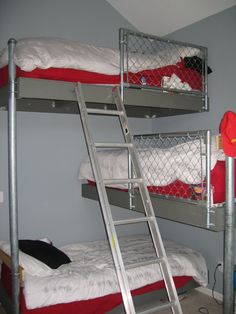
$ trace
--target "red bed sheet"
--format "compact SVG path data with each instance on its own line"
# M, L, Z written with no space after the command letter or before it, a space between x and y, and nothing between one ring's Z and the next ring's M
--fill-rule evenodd
M23 288L21 288L20 293L20 305L22 314L67 314L71 313L88 314L102 314L106 313L122 303L122 298L120 293L113 294L89 300L79 301L54 305L30 310L28 310L26 306L23 292ZM163 289L165 286L163 280L132 291L133 296L144 294L153 291ZM10 270L4 263L2 266L1 279L6 290L9 296L11 294L11 281L10 279L11 275ZM177 289L183 287L191 281L193 280L192 277L186 276L178 276L173 278Z
M55 68L41 69L37 68L30 72L24 71L17 67L16 70L16 77L36 78L41 79L55 80L71 82L78 82L90 84L109 84L116 85L120 83L120 75L110 75L74 69L62 68ZM188 68L186 68L184 63L185 62L181 61L174 65L170 65L156 69L148 70L141 71L137 73L129 73L128 78L125 76L125 80L132 84L140 85L144 78L146 83L149 86L159 86L160 88L163 76L171 77L174 73L184 82L188 83L192 89L197 90L202 90L202 77L200 73L195 70ZM6 85L8 80L8 66L3 67L5 68L0 69L0 87Z

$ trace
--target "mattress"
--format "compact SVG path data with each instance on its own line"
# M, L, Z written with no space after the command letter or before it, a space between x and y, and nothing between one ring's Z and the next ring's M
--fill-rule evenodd
M50 38L29 38L18 41L15 49L14 60L17 67L16 73L16 77L40 78L44 79L86 83L97 84L120 84L120 70L119 51L106 48L102 48L76 42L70 40ZM146 56L142 54L134 53L129 56L128 65L126 70L125 81L135 85L145 85L162 87L171 89L192 90L202 90L202 75L197 71L186 66L183 58L193 56L199 54L199 49L188 47L183 49L179 49L178 56L170 51L162 51L158 54ZM5 48L0 54L0 86L6 85L8 78L8 70L7 66L8 60L7 51Z
M20 308L22 314L58 314L79 313L102 314L106 313L111 310L123 303L121 294L119 293L112 294L101 297L88 300L69 302L71 303L61 303L53 305L32 309L27 309L24 294L23 287L20 290ZM156 283L148 285L144 287L133 290L132 293L133 297L142 295L147 294L153 291L157 292L164 289L165 285L163 280ZM177 276L173 278L176 288L178 289L182 288L184 291L188 290L188 285L195 282L192 277L186 276ZM5 265L3 265L2 274L2 280L3 284L7 291L8 295L11 295L10 278L10 269Z
M109 295L119 294L119 286L116 277L109 246L107 241L95 241L93 242L69 245L61 248L71 259L72 263L61 266L49 274L34 276L25 271L25 284L23 292L27 309L33 309L51 306L57 304L99 299ZM164 242L173 277L191 277L200 285L207 286L207 269L205 260L201 254L191 249L179 245L169 241ZM120 241L124 259L126 265L148 260L153 260L155 254L149 237L144 235L122 237ZM152 265L132 268L127 271L130 287L135 293L141 292L144 290L135 290L142 288L149 289L156 289L162 279L158 264L150 264ZM6 252L6 246L1 246ZM190 280L185 278L183 282Z
M180 198L195 200L206 200L206 156L202 156L202 148L199 140L190 142L180 144L168 149L152 148L138 149L138 155L142 170L148 189L152 193ZM99 151L97 155L101 167L102 173L104 179L122 179L127 178L128 170L128 160L127 151L118 149L116 150L105 150ZM217 204L225 202L225 176L226 170L223 150L216 149L212 144L211 153L211 179L212 203ZM79 180L88 180L90 184L95 181L88 156L81 163L79 171ZM123 184L117 185L110 186L111 187L127 190L127 185Z

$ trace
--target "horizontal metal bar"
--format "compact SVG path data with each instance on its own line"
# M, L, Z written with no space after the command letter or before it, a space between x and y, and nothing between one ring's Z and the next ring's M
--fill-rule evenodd
M149 260L144 262L134 263L130 265L128 265L124 268L128 269L131 269L144 266L155 264L159 264L164 260L161 258L157 258L154 260Z
M79 113L76 105L77 99L74 91L76 83L40 79L22 78L17 78L17 109L21 111L44 112L53 112L73 114ZM158 117L197 112L203 111L204 100L202 96L198 97L192 95L188 95L164 93L156 90L144 89L125 88L124 93L124 102L128 116L139 117L155 116ZM108 109L114 110L115 105L112 95L112 91L113 87L104 85L100 86L96 85L83 84L83 90L86 102L91 104L92 107L100 108L106 105ZM7 99L7 88L0 89L0 106L5 106Z
M112 148L129 148L133 147L133 144L131 143L113 143L101 142L97 142L93 144L95 145L93 146L97 147Z
M117 116L122 115L125 113L122 111L113 110L101 109L97 109L87 108L87 113L92 114L108 115L113 115Z
M146 222L150 221L156 218L153 217L143 217L139 218L127 219L114 221L114 224L117 225L132 224Z
M153 314L157 312L158 311L160 311L170 308L175 305L175 302L170 302L168 303L167 303L155 306L150 308L146 310L136 312L138 313L136 314Z
M154 133L148 134L140 134L134 135L134 138L139 137L146 137L150 138L155 137L159 138L166 137L194 137L198 136L201 137L205 137L207 133L208 130L200 130L196 131L188 131L168 133L160 133L152 134Z
M104 179L103 181L105 185L121 184L136 183L141 183L143 182L142 178L138 178L130 179L132 178L129 178L125 179Z
M179 41L171 39L160 37L155 35L151 35L146 33L144 33L137 31L129 30L131 29L122 28L123 31L125 35L141 37L146 38L152 40L154 40L169 43L176 44L182 46L193 47L201 49L206 49L206 47L190 43L186 42Z
M181 90L181 95L187 95L197 97L202 97L207 96L206 93L202 92L203 91L187 90L183 90L171 88L167 88L155 86L155 87L147 85L140 85L129 83L125 83L125 87L128 88L138 89L145 90L151 90L155 89L156 91L168 93L179 93Z

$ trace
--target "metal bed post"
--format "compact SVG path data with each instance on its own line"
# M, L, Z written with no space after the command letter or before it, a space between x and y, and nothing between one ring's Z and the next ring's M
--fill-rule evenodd
M8 43L9 71L9 89L8 112L8 163L9 197L9 212L10 234L11 260L12 276L12 292L13 314L19 314L19 262L18 239L18 219L17 196L17 173L16 132L16 106L15 89L15 85L16 67L14 61L14 50L16 43L16 39L10 39Z
M207 228L208 228L212 227L211 218L211 213L213 212L211 209L212 202L211 187L211 131L209 130L207 130L206 137L206 193L207 201L206 199L207 205Z
M207 94L208 96L208 66L207 68L208 61L208 57L207 50L205 47L204 52L204 57L205 61L204 66L205 68L204 69L203 84L204 82L203 90L205 94L204 108L203 109L207 111L209 110L209 102Z
M129 207L131 210L135 208L134 201L134 184L132 183L128 183L129 202ZM133 179L134 177L134 173L133 168L132 159L129 152L128 153L128 178L129 178Z
M234 158L226 156L226 198L225 221L225 226L224 249L224 303L223 307L224 309L223 314L234 314L234 293L233 288L234 266L234 183L235 185L234 178Z
M120 88L121 100L124 101L124 65L125 47L125 40L124 29L121 28L119 31L119 40L120 58Z

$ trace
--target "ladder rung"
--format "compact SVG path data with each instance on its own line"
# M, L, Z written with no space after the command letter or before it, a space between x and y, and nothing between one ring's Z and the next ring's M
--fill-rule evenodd
M176 303L174 302L169 302L167 303L162 304L158 305L157 305L148 309L135 312L138 314L153 314L157 312L158 310L158 312L172 307L175 306Z
M146 266L153 264L158 264L156 263L160 264L163 260L163 258L157 258L154 260L150 260L142 262L135 263L125 266L125 267L127 270L130 269L139 267Z
M143 217L139 218L127 219L114 221L114 225L119 225L132 224L146 222L150 221L156 218L153 217Z
M142 178L135 178L131 179L127 178L128 179L104 179L103 181L105 185L121 184L136 183L141 183L143 182Z
M108 115L112 115L119 116L124 114L123 111L114 110L100 109L87 108L87 113L92 114Z
M101 142L98 142L94 143L94 146L97 147L112 148L128 148L133 147L132 143L113 143Z

